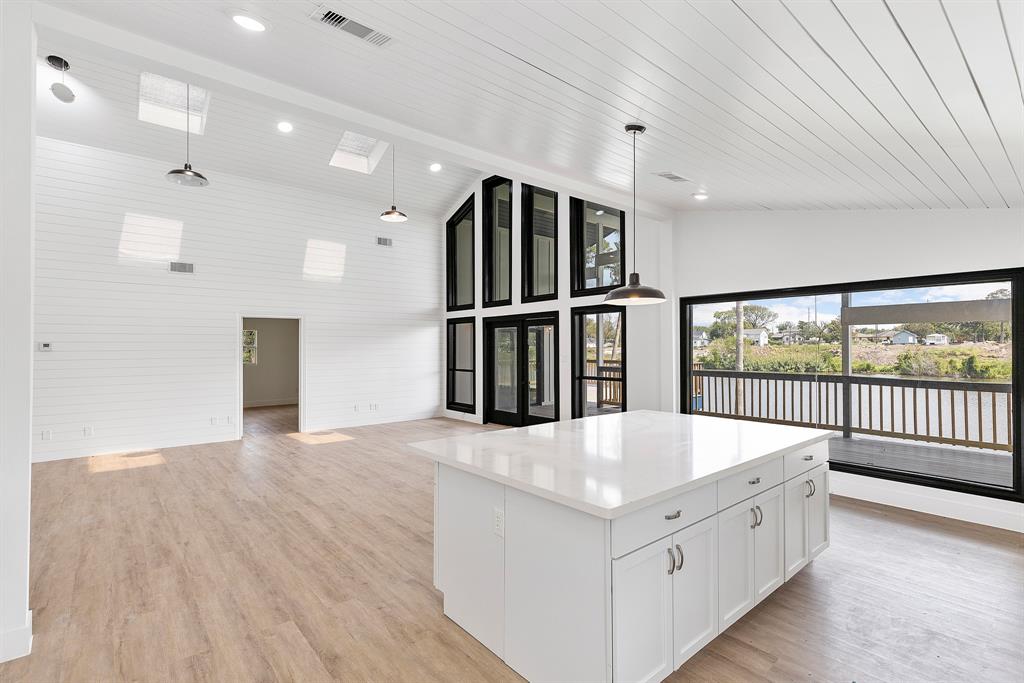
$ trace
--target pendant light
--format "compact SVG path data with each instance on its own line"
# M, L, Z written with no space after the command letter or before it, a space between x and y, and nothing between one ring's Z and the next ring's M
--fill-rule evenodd
M408 220L407 215L397 209L395 198L395 179L396 175L395 158L395 145L392 144L392 162L393 170L392 205L390 209L385 211L380 214L380 220L387 222L404 222Z
M190 123L191 116L190 103L190 84L186 83L186 161L183 168L172 169L165 176L168 181L181 185L191 187L203 187L208 185L209 181L203 174L193 170L189 161Z
M605 303L616 305L642 305L663 303L666 299L664 294L660 289L640 284L640 276L636 271L629 274L628 284L608 292L604 298ZM633 253L635 262L637 253L636 248L636 136L645 132L647 127L638 123L632 123L625 126L625 131L633 136Z
M49 55L46 62L53 68L61 72L61 81L53 83L50 87L51 93L61 102L70 104L74 102L76 96L70 87L65 84L65 73L70 69L70 65L68 61L62 57L55 55Z

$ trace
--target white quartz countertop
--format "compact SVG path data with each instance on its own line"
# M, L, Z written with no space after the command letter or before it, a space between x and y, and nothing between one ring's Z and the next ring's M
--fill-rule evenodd
M730 419L641 410L419 442L411 444L428 458L605 519L612 519L770 459L829 438L832 431Z

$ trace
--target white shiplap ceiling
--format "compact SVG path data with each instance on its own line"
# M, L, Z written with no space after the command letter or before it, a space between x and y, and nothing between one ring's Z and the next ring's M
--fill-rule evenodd
M638 190L643 199L672 207L695 208L691 193L706 188L712 198L699 208L917 208L1018 207L1024 205L1024 89L1021 84L1024 49L1024 2L1017 0L825 0L592 1L326 2L328 8L393 37L385 47L374 46L311 20L320 3L303 0L283 2L55 0L52 4L330 99L554 173L617 190L628 188L630 173L629 141L621 125L637 118L650 127L638 143ZM254 35L236 27L227 16L239 5L271 23L269 32ZM694 182L675 184L652 174L669 170Z
M448 160L442 151L430 149L340 120L178 70L81 41L43 32L38 43L37 90L37 135L165 161L169 170L185 162L185 132L138 120L140 72L149 71L202 87L211 93L204 134L190 136L192 165L215 183L220 172L290 186L378 203L383 211L392 201L392 168L397 169L397 199L399 207L408 214L440 218L456 203L479 172ZM396 165L392 164L391 147L370 175L330 166L329 162L345 130L380 136L394 145ZM48 54L62 54L72 65L65 79L76 93L76 101L70 105L59 102L48 90L50 83L61 77L44 62ZM289 121L295 128L288 134L277 131L277 122ZM428 170L432 162L442 163L441 173Z

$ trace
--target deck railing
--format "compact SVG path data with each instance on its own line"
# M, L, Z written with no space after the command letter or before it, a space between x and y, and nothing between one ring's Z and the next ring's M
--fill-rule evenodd
M1013 403L1010 384L979 382L907 379L882 377L753 372L699 369L693 369L693 412L697 413L803 426L833 428L845 432L904 438L936 443L1010 451L1013 443Z
M596 360L587 359L584 370L586 377L598 377L604 379L622 379L622 365L610 363L606 361L599 366ZM598 382L599 392L597 399L598 408L607 405L622 405L622 381L616 381Z

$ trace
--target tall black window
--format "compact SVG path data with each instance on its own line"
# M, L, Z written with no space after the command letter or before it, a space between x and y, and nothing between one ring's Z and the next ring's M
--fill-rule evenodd
M697 297L681 300L683 412L830 429L838 434L829 441L830 469L1001 498L1022 500L1021 447L1021 367L1024 344L1021 321L1024 317L1024 269L839 284Z
M558 225L557 212L558 196L556 192L523 184L522 189L522 266L523 302L550 300L557 298L557 255Z
M447 409L470 413L475 412L475 330L474 317L448 319L447 324Z
M474 308L474 198L472 194L468 199L446 223L447 299L447 310L452 311Z
M483 182L483 241L484 265L483 274L484 296L483 304L485 307L511 304L511 281L512 245L511 230L512 226L511 207L512 181L498 176L493 176Z
M626 314L623 308L610 306L572 308L572 413L574 418L626 411Z
M625 212L614 208L575 198L570 198L570 207L572 296L577 296L606 293L622 284L625 265Z

